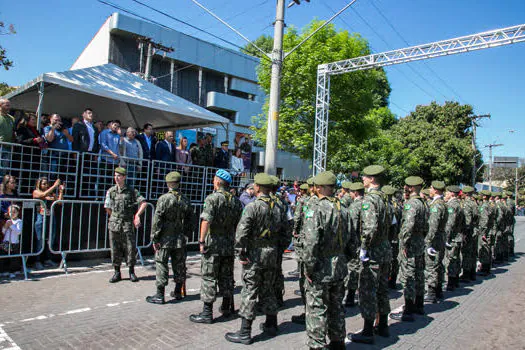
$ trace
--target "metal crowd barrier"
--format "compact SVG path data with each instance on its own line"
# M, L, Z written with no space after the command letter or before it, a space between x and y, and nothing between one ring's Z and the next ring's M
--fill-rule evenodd
M35 229L37 217L37 215L42 205L45 209L45 204L42 200L32 199L6 198L1 198L0 203L5 202L9 202L10 204L18 204L21 208L22 233L19 237L19 242L18 246L10 244L6 245L7 250L0 249L0 259L15 258L21 257L23 269L25 279L28 280L27 258L31 256L38 256L43 252L45 245L45 241L47 230L47 216L43 214L42 229L40 240L37 237L37 233Z
M18 193L22 196L31 196L39 177L46 176L52 181L60 178L65 185L64 197L77 197L77 171L79 163L79 153L75 151L52 149L45 149L17 144L0 142L0 175L10 174L18 178Z
M152 168L151 173L149 199L156 200L163 194L167 192L167 188L165 180L165 175L172 171L176 171L180 172L182 176L180 188L182 193L192 202L203 203L206 195L206 180L205 176L207 172L207 168L202 166L183 164L178 163L154 160L152 163Z
M100 199L104 198L108 189L114 185L114 169L119 166L126 168L127 172L127 183L139 191L143 196L147 197L150 181L150 161L145 159L137 159L125 157L120 157L115 160L109 156L93 153L85 153L81 154L80 185L81 198Z
M62 256L62 265L67 275L67 254L110 251L110 241L108 229L108 218L104 208L104 201L56 200L51 207L51 219L50 226L55 225L57 236L57 242L56 246L49 246L51 252ZM151 246L151 234L153 217L155 208L153 204L149 203L141 220L142 225L136 230L136 240L138 256L142 265L144 265L141 249Z

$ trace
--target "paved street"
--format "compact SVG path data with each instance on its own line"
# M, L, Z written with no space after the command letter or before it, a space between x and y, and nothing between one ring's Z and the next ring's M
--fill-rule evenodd
M143 300L155 291L153 265L138 268L137 273L142 280L138 283L130 283L124 268L124 281L111 285L106 281L113 275L108 262L65 275L59 271L37 275L38 279L27 281L0 281L0 349L159 349L182 348L240 349L246 347L233 345L224 340L224 332L239 330L240 319L225 322L220 319L212 325L197 325L190 322L188 316L201 310L198 292L200 284L198 256L193 255L188 263L188 297L181 302L171 302L165 305L150 305ZM453 293L446 293L447 299L443 303L426 306L427 316L418 316L416 322L404 324L390 320L391 338L377 338L374 347L347 343L348 349L455 349L525 349L525 337L523 317L525 311L525 220L519 217L516 226L516 259L510 263L495 267L493 275L465 285ZM297 287L296 279L287 279L284 309L279 313L280 335L273 339L262 336L258 326L265 318L259 316L254 323L253 331L256 341L250 348L279 349L305 349L305 328L291 323L291 316L301 312L300 299L292 293ZM346 332L356 332L362 327L362 321L357 308L347 309ZM391 292L391 305L394 310L402 305L401 292ZM294 270L296 264L291 255L284 258L284 271ZM219 301L215 305L215 317L219 316ZM236 306L239 306L239 288L236 289ZM240 269L237 265L236 273L239 277ZM169 291L174 287L170 281Z

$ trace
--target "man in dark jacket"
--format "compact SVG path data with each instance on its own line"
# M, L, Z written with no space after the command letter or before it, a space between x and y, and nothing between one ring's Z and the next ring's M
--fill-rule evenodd
M155 148L158 141L154 133L152 124L146 123L143 128L143 133L139 134L137 137L141 145L143 152L143 159L152 160L156 159L155 156Z
M85 152L90 152L97 153L99 149L98 136L98 130L93 125L93 112L91 108L86 108L82 114L83 118L83 122L76 123L73 127L72 133L73 139L72 148L74 151Z

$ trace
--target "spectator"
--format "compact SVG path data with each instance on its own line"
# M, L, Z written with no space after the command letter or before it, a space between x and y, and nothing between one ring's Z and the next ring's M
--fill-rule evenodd
M111 120L106 122L105 128L102 128L99 133L98 136L98 140L99 144L101 144L101 140L104 139L105 139L107 132L108 134L111 130L111 127L113 123L113 120ZM98 128L97 129L98 131Z
M241 175L244 171L244 165L242 157L242 152L240 148L237 148L232 156L231 161L231 170L232 168L231 174L235 176L236 175Z
M140 143L136 138L137 132L135 128L129 127L126 132L126 136L120 140L120 147L119 151L121 156L128 159L121 159L120 166L126 168L127 172L127 183L130 187L134 185L134 181L137 177L137 172L140 172L141 166L141 162L143 158L143 152L142 147Z
M98 139L98 130L92 126L92 122L93 116L93 112L91 108L86 108L82 114L83 120L73 126L73 144L72 146L73 150L81 152L90 152L97 153L99 148Z
M100 141L100 149L101 159L109 164L119 164L119 146L121 138L121 132L120 128L121 124L119 120L114 120L110 126L110 128L108 132L101 134ZM111 174L113 174L114 166L108 166L108 168L111 168Z
M20 119L16 121L17 128L15 131L16 142L26 146L33 146L42 148L46 148L47 146L45 139L40 135L37 129L37 123L36 116L32 115L28 116L26 115L22 115L23 123Z
M243 192L240 197L240 200L244 207L251 202L255 201L256 200L254 186L253 184L248 184Z
M192 159L190 153L187 149L188 143L188 141L186 137L182 136L179 141L179 145L176 150L176 155L175 159L176 163L183 164L187 164L191 165L192 163ZM187 167L182 167L181 169L184 173L188 173L189 169L189 167L185 166Z
M217 153L216 151L215 160L215 167L223 169L228 169L229 167L230 155L228 150L229 142L227 141L222 141L221 144L221 148Z
M18 198L18 193L16 188L17 186L17 182L15 177L10 175L4 175L1 182L0 187L0 198ZM0 228L4 221L8 219L8 207L13 203L10 201L0 201Z
M68 129L63 127L63 124L60 115L56 114L52 114L50 120L50 125L44 128L44 136L48 144L49 148L53 149L64 150L68 150L69 148L68 142L73 142L73 137L69 133ZM49 153L50 163L50 171L53 173L57 173L59 169L58 170L58 165L60 158L60 153L53 154L51 150Z
M174 133L171 131L167 131L165 134L165 138L163 141L159 141L156 146L156 159L160 161L175 162L175 146L173 145L174 137Z
M58 265L50 260L51 254L50 256L49 246L54 247L55 245L55 226L49 225L50 208L54 201L63 199L64 187L61 183L60 179L57 179L51 187L49 184L47 177L42 177L37 180L35 188L33 192L33 198L35 199L44 200L45 206L40 206L35 224L35 232L37 241L36 252L37 252L44 247L41 255L37 256L35 267L38 271L44 267L55 267ZM47 225L48 238L48 245L43 240L43 231L44 215L48 217L46 221ZM54 192L58 187L58 195ZM42 265L41 260L44 260Z
M10 101L6 99L0 99L0 142L12 143L14 139L15 119L9 114L10 110ZM10 149L2 147L0 154L0 176L3 176L5 174L5 170L9 168L10 163L11 155Z
M71 140L70 142L68 138L68 149L71 150L72 150L73 139L72 135L73 133L73 129L74 125L78 123L80 120L80 118L76 116L71 118L71 125L68 129L68 132L71 136Z
M9 219L2 225L3 240L1 249L8 255L15 255L21 253L20 244L20 236L22 232L22 221L20 218L21 211L19 206L13 203L8 209ZM13 258L8 258L7 265L8 272L11 279L16 277L15 273L20 271L19 257L11 257Z
M137 136L137 138L141 144L143 152L144 159L155 160L155 148L158 141L154 133L153 126L149 123L145 123L143 129L143 133Z
M199 147L197 143L192 143L191 142L189 151L192 159L192 164L199 165Z
M94 123L95 128L98 130L99 134L104 130L104 125L102 121L100 120L99 120Z

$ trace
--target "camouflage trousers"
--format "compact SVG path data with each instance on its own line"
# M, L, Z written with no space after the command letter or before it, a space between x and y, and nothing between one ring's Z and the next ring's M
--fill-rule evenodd
M508 238L505 232L498 232L496 235L495 249L495 253L497 257L501 257L507 254L508 252Z
M300 262L298 262L298 269L300 273L299 282L299 288L301 293L301 297L303 305L306 305L306 301L305 282L306 278L305 277L305 271L304 264Z
M491 265L492 261L492 255L491 246L489 241L489 237L484 237L487 239L483 241L483 237L480 235L478 238L478 257L481 264L486 265Z
M283 255L281 250L280 249L278 256L276 264L276 273L275 288L276 298L280 299L279 298L283 296L284 290L284 277L282 267Z
M458 277L461 269L461 259L460 255L461 247L461 243L457 242L451 242L451 247L446 249L446 263L445 263L447 270L447 276Z
M377 313L384 315L389 313L391 309L390 308L388 292L388 282L390 265L388 262L381 264L366 262L360 263L359 280L359 303L362 317L369 322L375 320Z
M243 286L241 293L241 303L239 313L240 316L248 320L254 320L256 315L255 307L258 299L262 309L263 313L267 315L276 315L278 310L278 305L275 295L275 281L277 272L275 265L262 265L256 262L251 262L243 266L242 276Z
M515 245L514 234L515 233L511 232L508 235L508 249L510 254L513 254L514 252Z
M111 253L111 259L113 266L120 267L124 257L128 266L131 267L135 266L137 250L136 245L136 236L132 226L132 222L116 222L110 221L108 225Z
M461 256L462 266L463 272L468 272L477 270L476 269L477 255L477 238L471 237L464 241L461 248Z
M155 253L156 273L156 287L165 287L168 285L169 275L168 261L171 256L173 277L175 283L183 283L186 278L186 267L185 263L186 257L186 248L161 248Z
M445 252L444 251L438 251L438 254L436 256L432 256L426 253L425 256L425 275L426 285L435 289L442 285L444 281L444 268L443 261Z
M425 260L424 255L414 256L416 257L406 257L400 254L400 280L404 288L403 292L405 299L415 301L416 296L423 296L425 292L425 280L424 276L425 264Z
M360 261L357 257L356 259L350 259L347 265L348 267L348 274L345 279L345 283L347 287L348 290L358 290L359 279Z
M391 261L390 268L389 279L396 281L399 271L399 261L398 257L399 251L399 242L395 241L391 241L392 260Z
M219 256L203 254L201 260L201 271L202 277L200 295L200 299L205 303L211 303L215 302L217 295L217 287L224 299L233 297L234 285L234 256Z
M328 283L322 283L314 281L305 280L306 302L306 320L307 346L310 348L324 348L327 346L326 335L332 341L344 341L346 336L345 319L345 312L342 304L345 290L343 281Z

